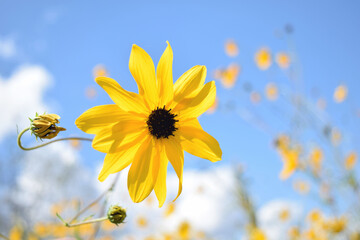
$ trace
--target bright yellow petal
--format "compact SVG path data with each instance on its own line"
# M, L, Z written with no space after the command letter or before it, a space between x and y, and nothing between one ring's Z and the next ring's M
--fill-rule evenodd
M170 137L164 141L166 155L174 169L179 179L179 186L178 193L174 201L178 198L182 191L183 170L184 160L184 155L182 147L180 143L180 139L177 137Z
M174 87L174 101L177 102L184 99L185 98L189 98L194 97L204 84L206 76L206 71L207 71L205 66L194 66L186 72L175 82Z
M153 62L150 56L141 48L137 45L133 44L132 50L130 55L129 66L130 71L132 75L137 83L139 90L140 95L144 96L152 108L158 104L158 93L156 81L155 70Z
M222 152L219 144L217 140L197 126L193 121L187 121L182 123L179 128L178 132L181 137L181 145L184 150L193 155L215 162L221 160Z
M128 175L128 188L130 196L133 201L137 203L142 201L150 194L154 187L157 179L159 167L159 159L156 159L155 157L158 150L155 145L152 137L147 137L140 147L135 155L134 160L130 168Z
M191 101L184 104L183 105L181 101L174 109L175 112L179 112L179 118L182 120L191 118L195 118L199 116L209 109L214 103L216 98L216 88L215 83L216 82L212 81L206 84L205 84L201 90Z
M115 104L111 105L102 105L91 108L86 111L76 119L75 123L78 128L87 133L92 134L96 134L105 127L107 127L118 122L130 119L130 115L122 110Z
M128 148L126 148L121 151L114 153L108 153L105 158L103 166L98 178L101 182L105 180L109 175L120 171L122 170L131 164L138 149L141 144L143 139L145 138L141 137L141 139L137 139L140 141L134 141L130 144Z
M167 174L168 160L165 153L164 148L161 143L160 149L157 154L156 158L160 159L160 167L156 183L154 189L157 198L159 202L159 207L162 207L166 199L166 195L167 191L166 186L166 178Z
M295 150L286 150L281 153L282 155L282 159L284 163L283 168L280 174L280 179L285 180L291 176L295 171L298 165L298 152Z
M96 82L105 90L113 101L123 110L127 112L144 113L148 112L148 110L145 106L144 102L141 97L137 94L125 90L113 79L106 77L98 77L97 79L96 77Z
M173 98L173 77L172 73L173 53L170 45L168 41L167 43L168 45L161 58L158 64L156 73L157 75L157 80L159 92L159 101L160 101L159 105L162 106L168 104Z
M97 150L101 152L108 153L115 153L131 145L134 140L139 140L148 134L148 131L145 122L138 121L132 120L127 121L123 121L116 124L112 126L105 128L98 133L93 140L92 147Z

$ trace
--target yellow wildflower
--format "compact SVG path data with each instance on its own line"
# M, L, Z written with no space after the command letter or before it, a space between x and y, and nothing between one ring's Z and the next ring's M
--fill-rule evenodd
M146 218L142 216L139 216L136 221L136 222L138 226L138 227L143 228L147 226L148 224L148 222Z
M299 152L297 150L291 149L287 149L289 150L284 150L280 152L283 162L284 163L283 168L280 174L280 179L284 180L290 177L294 172L298 166L299 161L298 160L299 156Z
M318 173L320 171L322 164L323 155L322 150L318 148L314 148L310 155L310 165L315 172Z
M322 218L322 215L320 211L316 209L315 209L311 211L310 212L307 217L309 221L313 224L321 222Z
M14 240L22 240L23 235L23 231L22 227L21 227L17 225L13 227L10 230L9 235L9 239Z
M170 205L169 203L166 209L164 214L166 218L167 217L174 213L175 209L175 205L174 203L170 203Z
M187 222L182 222L179 227L178 230L178 236L181 238L179 239L187 240L185 239L190 239L190 235L191 225Z
M250 93L250 99L253 104L256 104L260 102L261 101L261 97L260 93L254 91Z
M332 144L336 146L339 145L339 144L341 141L342 136L341 133L338 129L334 128L333 128L331 132L331 140Z
M254 229L251 229L250 233L249 240L266 240L267 238L264 232L261 230L257 228L252 228Z
M220 69L216 70L214 74L214 78L220 80L222 84L225 88L232 88L235 84L237 80L239 74L241 70L241 66L235 63L233 63L228 66L228 67L224 69Z
M272 101L276 100L278 97L278 90L277 86L273 83L268 83L266 86L265 93L267 98Z
M307 194L309 192L310 188L310 187L309 183L308 183L304 181L295 181L293 184L293 186L294 190L301 194Z
M93 86L88 86L86 89L85 94L88 99L94 99L96 97L97 93L97 91L95 87Z
M93 69L93 74L94 78L100 77L104 77L108 76L108 72L104 65L103 64L100 64L96 65Z
M321 98L319 98L317 102L317 107L323 110L326 108L327 103L325 99Z
M256 52L255 57L255 61L259 69L263 70L267 70L271 65L272 63L271 54L268 48L262 48Z
M335 234L342 232L346 227L347 223L347 219L343 216L342 217L329 219L325 221L323 226L325 230L326 230Z
M99 180L104 181L108 175L118 172L131 165L128 175L128 188L131 199L135 202L142 202L154 190L159 202L159 206L163 206L166 196L166 178L168 161L172 164L179 179L179 186L178 197L182 190L184 150L191 154L215 162L221 160L222 152L218 142L201 128L197 118L207 110L215 102L216 90L214 80L204 85L206 74L206 66L195 66L182 75L173 86L172 66L173 54L169 43L158 64L156 75L153 62L150 56L140 47L133 45L130 57L129 66L131 72L138 85L139 94L124 90L115 80L105 77L99 77L95 80L109 95L116 104L98 106L85 111L76 121L76 126L87 133L96 134L92 144L93 148L106 154L103 167L99 175Z
M282 209L279 214L279 219L282 221L286 221L288 220L290 216L290 212L289 209L285 208L286 209Z
M230 57L234 57L238 55L239 51L239 50L238 46L234 40L227 40L225 44L225 53Z
M275 147L281 151L284 151L289 148L290 143L290 139L287 135L283 134L279 135L275 140Z
M357 160L357 156L356 152L352 152L346 157L345 161L344 166L345 164L345 169L347 170L351 170L353 169L355 165Z
M287 53L282 52L278 52L280 53L277 53L276 57L276 61L280 68L284 68L285 69L289 67L290 63L290 58Z
M288 234L291 240L292 239L298 239L300 236L300 232L299 228L294 226L295 227L291 227L288 232Z
M344 85L340 85L335 89L334 94L334 101L338 103L340 103L344 101L346 99L348 90L347 91L347 87Z

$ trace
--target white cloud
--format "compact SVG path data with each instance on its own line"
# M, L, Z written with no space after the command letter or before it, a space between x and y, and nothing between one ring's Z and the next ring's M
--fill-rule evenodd
M26 152L21 159L23 164L21 173L17 177L15 186L10 195L11 202L17 206L17 211L22 211L21 218L29 222L44 221L51 219L52 221L55 217L51 211L52 205L65 200L79 199L83 201L88 202L97 196L96 190L91 184L87 184L94 176L91 175L88 169L79 164L79 154L67 143L56 143L40 149Z
M133 204L130 198L127 187L127 169L122 172L116 189L109 200L110 204L119 204L127 209L128 215L127 222L121 232L130 233L138 239L142 239L146 236L150 235L157 236L162 233L170 233L176 231L181 223L185 221L190 223L191 227L197 231L202 231L217 239L230 239L234 237L236 231L235 226L240 215L240 211L239 207L235 205L234 194L231 187L234 186L235 177L233 171L230 167L221 167L207 170L184 170L183 192L175 203L175 209L174 213L167 217L163 217L167 207L166 202L162 208L158 208L158 203L153 192L149 198L155 200L150 205L148 199L141 203ZM175 173L169 172L167 182L167 203L171 202L177 194L178 186L178 179ZM114 179L115 175L111 175L105 182L101 183L97 181L96 184L101 191L107 188ZM145 228L139 229L136 222L138 216L142 216L148 219L149 225ZM238 211L238 215L233 213Z
M7 59L15 56L16 52L16 47L15 42L13 38L8 37L6 38L0 38L0 57Z
M8 135L11 133L16 133L16 124L21 128L29 127L29 122L28 117L33 117L36 112L42 113L47 108L44 102L43 97L45 91L51 82L52 77L42 66L31 65L33 66L23 66L19 68L7 79L0 76L0 110L3 117L0 126L0 142Z
M287 234L290 227L301 221L302 217L302 213L303 211L301 205L297 203L283 200L273 200L265 205L259 209L257 216L258 216L259 226L265 233L269 240L278 240L289 239ZM285 221L280 218L280 214L283 210L287 210L289 213L289 218Z

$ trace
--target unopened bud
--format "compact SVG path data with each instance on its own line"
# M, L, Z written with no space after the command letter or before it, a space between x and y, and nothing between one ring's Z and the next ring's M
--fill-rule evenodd
M37 137L35 138L46 139L51 139L57 136L60 131L65 131L66 129L55 125L59 122L60 116L59 116L55 114L46 114L40 115L36 114L36 116L34 119L30 119L31 123L30 131Z
M107 213L108 218L110 222L115 224L117 225L124 222L124 221L126 217L126 210L119 206L115 205L110 207Z

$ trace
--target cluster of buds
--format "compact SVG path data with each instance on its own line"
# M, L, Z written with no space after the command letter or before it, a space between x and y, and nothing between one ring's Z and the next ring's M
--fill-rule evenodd
M115 205L110 207L107 213L108 220L112 223L116 224L117 225L123 223L127 215L126 214L126 210L123 208L117 205Z
M51 139L57 136L60 131L64 131L67 129L60 127L56 126L57 123L59 123L60 116L59 116L55 114L48 114L38 115L36 112L36 116L34 119L30 119L31 123L31 128L30 126L31 133L35 135L37 137L35 138L46 139Z

